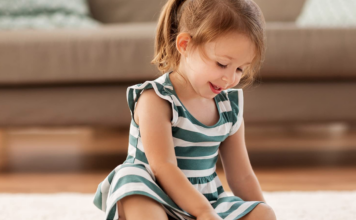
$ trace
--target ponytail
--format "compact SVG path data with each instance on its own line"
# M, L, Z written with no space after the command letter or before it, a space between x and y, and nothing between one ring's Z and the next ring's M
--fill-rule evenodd
M180 56L179 52L175 49L175 40L179 30L178 31L179 25L180 9L186 0L168 0L166 4L163 6L158 22L156 33L154 51L154 58L151 62L151 64L157 64L158 69L163 73L167 71L172 68L174 69L179 65ZM173 62L169 61L173 58Z

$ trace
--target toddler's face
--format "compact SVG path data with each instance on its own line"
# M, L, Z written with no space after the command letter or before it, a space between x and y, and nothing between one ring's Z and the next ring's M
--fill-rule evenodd
M252 41L245 35L236 33L232 33L219 38L214 41L205 44L204 48L209 59L205 60L199 53L198 49L191 53L186 57L184 59L184 70L192 86L197 93L206 98L211 98L216 96L217 94L212 91L210 87L210 82L224 90L234 87L238 84L242 76L244 70L249 66L255 56L254 45Z

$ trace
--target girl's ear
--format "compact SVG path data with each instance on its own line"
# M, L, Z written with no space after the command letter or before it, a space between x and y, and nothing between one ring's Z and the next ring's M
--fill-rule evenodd
M183 32L179 34L178 35L176 39L176 47L178 51L179 51L181 55L186 57L188 54L188 49L187 51L189 40L190 42L191 38L190 34Z

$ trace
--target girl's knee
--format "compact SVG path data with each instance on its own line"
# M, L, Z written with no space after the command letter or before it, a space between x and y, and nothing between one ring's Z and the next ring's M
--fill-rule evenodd
M168 217L162 205L158 202L151 198L147 196L141 195L130 195L123 198L117 202L119 215L119 218L125 220L144 219L151 220L149 219L160 220L168 220Z
M276 220L276 216L274 211L272 208L272 207L265 203L259 203L253 210L241 219L242 220Z
M276 220L276 216L274 211L272 207L267 204L263 203L262 204L265 207L264 210L266 218L264 219L269 220ZM259 204L261 205L261 203Z

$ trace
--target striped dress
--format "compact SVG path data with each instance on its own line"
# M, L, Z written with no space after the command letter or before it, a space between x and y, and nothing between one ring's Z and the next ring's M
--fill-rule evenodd
M196 217L179 207L157 183L147 160L141 138L139 127L132 118L140 94L146 89L153 89L157 95L171 103L173 116L171 122L175 153L178 166L194 187L205 196L220 217L225 220L240 219L263 201L243 201L240 197L227 195L216 172L216 164L218 157L218 149L221 142L237 131L242 122L243 108L243 94L242 89L226 89L214 97L215 102L219 112L219 120L215 125L209 126L204 125L192 116L179 99L168 76L172 72L167 72L156 79L128 87L126 94L127 100L131 115L131 120L129 136L128 153L126 160L115 168L98 186L94 199L94 205L106 213L106 220L117 220L120 214L116 205L117 201L126 196L136 194L148 196L161 204L170 219L196 219Z

